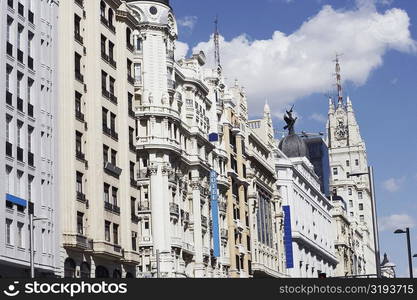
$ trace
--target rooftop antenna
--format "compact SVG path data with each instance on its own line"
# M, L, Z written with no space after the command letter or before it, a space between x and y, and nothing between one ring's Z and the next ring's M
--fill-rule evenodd
M334 62L336 63L336 78L337 84L336 82L337 87L338 97L338 106L342 106L343 104L343 90L342 86L341 71L340 62L339 58L344 55L342 54L336 54L336 58Z
M215 56L215 60L216 68L217 66L219 72L221 71L221 67L220 50L220 35L218 29L218 17L217 15L214 23L215 23L214 42L215 50L214 54Z

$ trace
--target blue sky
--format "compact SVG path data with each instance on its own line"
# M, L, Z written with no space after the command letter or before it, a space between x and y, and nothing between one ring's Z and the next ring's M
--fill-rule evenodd
M399 276L408 276L405 237L392 234L396 227L409 225L412 229L412 244L417 254L417 140L417 53L414 40L417 40L417 0L269 0L247 1L232 0L224 1L216 0L204 1L172 0L172 5L179 21L180 41L188 45L190 53L194 47L205 50L211 61L212 51L210 37L213 31L215 15L219 15L221 34L224 38L222 47L224 70L243 81L247 87L251 117L259 117L264 101L268 100L274 111L276 128L282 128L281 114L284 108L294 103L300 119L297 129L313 132L324 131L328 105L326 94L334 93L333 78L334 66L332 60L336 52L343 53L341 60L345 94L351 97L363 137L367 145L369 163L375 167L378 212L381 225L380 238L382 255L385 251L398 267L397 272ZM364 22L369 19L375 21L371 26L375 25L377 38L373 40L372 36L361 36ZM241 54L258 61L258 66L247 63L248 67L242 68L234 58ZM266 49L275 47L276 52L272 53ZM282 44L288 44L288 48L282 51ZM258 77L265 85L256 83ZM417 275L417 259L414 263ZM267 61L264 69L262 59ZM274 32L281 32L273 38Z

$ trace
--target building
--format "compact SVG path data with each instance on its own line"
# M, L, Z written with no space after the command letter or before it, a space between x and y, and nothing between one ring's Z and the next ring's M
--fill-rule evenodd
M138 218L136 212L141 193L146 191L139 189L136 180L136 144L135 140L136 120L132 105L135 92L135 84L140 84L140 72L133 77L135 53L132 34L138 24L124 1L117 0L89 1L75 0L77 1L61 1L59 24L60 47L59 52L60 79L59 92L60 103L59 112L59 159L62 164L59 175L60 181L65 182L60 188L62 244L61 263L61 276L70 277L94 277L101 278L138 277L137 266L141 259L138 246L139 233Z
M335 251L335 229L332 216L333 203L320 191L320 181L308 157L308 150L304 139L295 134L294 126L296 119L292 117L292 109L285 118L290 133L279 142L279 147L275 154L275 165L278 178L277 185L282 199L284 215L284 222L286 263L287 271L290 277L307 278L316 278L320 276L334 277L338 261Z
M277 189L277 178L274 166L274 151L277 147L274 137L274 133L270 109L267 103L264 109L264 115L262 119L249 121L247 131L247 140L245 154L248 162L247 175L249 183L248 191L249 211L249 220L252 239L251 238L252 269L253 277L286 277L285 256L283 237L283 224L282 201Z
M304 140L306 141L308 152L309 161L313 164L315 172L319 178L320 182L320 188L322 193L328 197L330 194L329 185L330 173L329 156L328 147L325 141L320 137L309 137Z
M347 202L347 216L353 227L353 230L359 232L363 239L364 249L364 257L358 257L356 272L352 275L371 275L375 276L377 274L375 248L377 236L373 229L373 208L375 204L371 190L371 185L368 167L366 147L365 143L360 134L360 130L358 125L350 98L344 99L342 91L339 60L336 60L336 66L338 93L338 99L336 104L330 98L329 103L328 123L327 127L328 133L327 141L329 148L331 174L330 181L330 189L332 194L342 197ZM350 174L359 174L364 175L350 177Z
M56 54L58 45L57 30L58 1L24 1L10 0L0 2L0 17L4 22L0 30L1 43L0 47L2 71L0 75L0 92L5 100L0 106L0 118L5 130L0 135L1 144L0 159L4 173L0 190L4 203L0 212L0 229L2 233L0 243L0 277L30 277L30 251L29 202L33 203L35 220L33 241L35 276L50 277L57 273L59 265L59 248L58 241L59 223L59 206L57 195L58 186L57 131L58 75Z
M386 253L385 252L383 261L381 263L381 277L384 278L396 278L396 272L395 270L396 266L394 263L390 262Z

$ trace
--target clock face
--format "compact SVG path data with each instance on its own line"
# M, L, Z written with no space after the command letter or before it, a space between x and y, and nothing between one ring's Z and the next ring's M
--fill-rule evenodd
M337 127L335 132L336 136L336 138L340 140L342 139L346 139L348 134L347 126L345 126L343 122L339 121L339 125Z

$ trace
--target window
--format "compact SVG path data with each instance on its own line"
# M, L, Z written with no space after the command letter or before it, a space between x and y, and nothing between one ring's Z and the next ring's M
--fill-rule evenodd
M346 160L346 166L349 167L350 165L350 161L348 160Z
M112 149L111 152L111 162L115 167L117 164L117 151L116 151Z
M17 173L17 189L16 193L18 197L24 198L22 184L23 171L18 170Z
M110 128L112 132L116 132L116 125L115 127L116 119L116 115L112 113L110 113Z
M83 136L81 132L76 131L76 153L78 157L81 153L82 155L82 136Z
M18 49L22 49L22 36L24 29L24 28L20 23L18 26L17 44Z
M12 120L12 116L8 115L6 115L6 142L10 142L11 140L11 134L10 127Z
M136 40L136 50L138 51L142 51L142 38L139 38L139 36Z
M106 5L103 0L102 2L101 0L100 5L100 13L102 18L105 18Z
M110 203L109 193L110 187L108 184L104 184L104 202L106 203Z
M114 45L113 43L109 41L108 45L109 49L109 51L108 56L110 61L113 61L114 59Z
M351 207L352 209L353 205L353 200L349 200L349 207Z
M114 13L112 9L110 8L109 7L108 14L108 21L109 27L113 26L113 19Z
M7 19L7 42L11 43L12 42L11 35L13 20L14 19L8 16Z
M22 83L23 77L24 75L22 73L18 72L17 75L17 83L16 81L17 87L17 97L19 98L23 98L22 91Z
M338 168L333 168L333 175L336 176L338 175Z
M359 210L362 211L364 210L364 206L363 203L360 203L359 206Z
M107 125L108 121L107 123L108 117L107 119L108 110L104 108L102 108L102 117L103 129L107 129L108 127Z
M19 222L18 221L17 228L17 247L22 248L24 248L24 237L23 230L24 224Z
M358 192L358 199L363 199L363 192Z
M28 77L27 93L27 99L28 103L31 103L32 97L32 89L34 81L33 79L29 78Z
M114 187L112 187L112 204L115 206L119 205L118 204L118 189Z
M83 192L83 174L79 172L76 172L76 187L77 193L82 194Z
M75 93L75 111L77 116L80 116L82 112L81 104L81 100L82 96L80 93L76 92Z
M102 56L103 54L106 58L106 44L107 38L103 35L101 35L101 50Z
M77 233L81 235L84 235L84 226L83 222L84 218L84 214L81 212L77 212Z
M352 188L348 188L348 195L351 196L352 194Z
M359 159L356 159L355 162L355 166L359 166Z
M110 76L109 79L109 91L111 95L114 95L115 93L115 79Z
M11 173L12 173L13 169L11 166L7 166L6 164L6 192L10 194L13 194L13 177Z
M28 200L31 201L32 199L32 185L34 180L34 176L30 175L28 175Z
M130 162L130 178L133 180L135 180L135 173L134 175L135 171L135 164L134 162Z
M108 155L109 147L105 145L103 145L103 159L104 163L108 162L109 161L108 159Z
M74 33L77 40L81 41L81 25L80 27L81 18L76 14L74 14Z
M111 241L110 236L110 227L111 223L107 221L105 221L105 240L106 242L110 242Z
M76 79L82 82L83 82L83 78L81 74L81 55L76 52L75 53L74 57L75 65L75 73Z
M140 82L142 81L142 68L140 63L135 63L134 66L134 71L135 81Z
M133 231L132 232L132 250L135 251L137 250L137 233Z
M119 235L118 233L119 229L119 225L115 224L113 224L113 241L115 245L118 245L119 243Z
M101 81L102 87L102 91L107 91L107 73L103 71L102 70Z
M12 229L12 225L13 221L9 219L6 219L6 226L5 230L6 230L5 234L6 238L6 244L9 245L13 245L13 240L12 233L13 235Z
M364 222L365 220L364 219L364 215L360 215L360 222Z
M10 84L11 82L10 77L13 70L13 68L9 65L7 63L6 68L6 90L9 91L11 90L11 86Z

